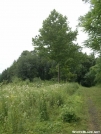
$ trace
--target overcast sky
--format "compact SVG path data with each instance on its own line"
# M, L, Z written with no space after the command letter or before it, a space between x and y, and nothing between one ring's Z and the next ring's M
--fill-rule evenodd
M74 31L78 22L78 17L81 15L83 15L88 12L90 6L82 2L82 0L0 0L0 73L12 64L14 60L18 59L18 58L22 52L22 51L27 50L33 50L32 41L32 37L33 37L38 34L38 30L42 27L42 23L44 19L45 20L53 9L55 9L64 16L66 15L70 23L69 26L73 28ZM82 43L86 38L87 37L84 33L80 32L78 38L78 42L80 46ZM86 51L88 50L83 50Z

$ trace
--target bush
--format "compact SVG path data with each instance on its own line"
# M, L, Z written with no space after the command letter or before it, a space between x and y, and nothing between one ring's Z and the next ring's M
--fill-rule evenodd
M65 105L62 109L62 111L60 116L63 122L69 122L69 123L73 122L78 121L78 117L77 116L74 108L72 107L68 107Z
M72 123L70 122L75 122L79 121L81 117L80 118L81 107L82 109L81 105L82 107L82 101L80 96L74 95L70 97L69 97L67 101L67 104L63 106L62 110L61 108L61 112L60 116L63 122L67 122Z

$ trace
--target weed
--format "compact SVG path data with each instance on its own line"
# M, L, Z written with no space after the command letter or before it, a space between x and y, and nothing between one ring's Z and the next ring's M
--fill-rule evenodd
M65 90L66 90L67 94L72 95L79 89L79 85L76 83L72 83L74 84L69 83Z
M39 79L35 79L34 82L29 82L28 80L24 82L14 79L14 83L5 85L6 86L2 86L2 90L0 90L0 133L3 134L17 134L19 133L24 134L26 133L31 134L35 133L36 134L50 134L55 133L53 134L60 133L70 133L72 129L73 130L74 130L79 127L81 130L84 125L85 124L78 125L79 119L82 115L82 120L84 119L83 116L81 106L83 107L84 106L80 95L81 94L81 90L77 84L75 83L66 83L54 84L51 82L44 81L46 82L44 82ZM79 96L75 93L77 92L75 91L80 92ZM41 86L37 88L37 84L38 85L41 84ZM70 126L72 122L73 126Z
M49 119L48 111L47 108L47 104L45 99L44 96L39 100L39 115L40 121L45 121Z

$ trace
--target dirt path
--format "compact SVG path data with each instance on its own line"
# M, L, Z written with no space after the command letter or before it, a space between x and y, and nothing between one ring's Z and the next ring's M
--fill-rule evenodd
M98 112L95 106L95 105L91 99L92 98L88 98L87 103L88 105L88 109L90 121L90 127L89 125L90 129L90 130L95 131L100 131L99 133L101 133L101 131L100 129L101 129L101 128L100 128L101 124L99 124L99 121Z

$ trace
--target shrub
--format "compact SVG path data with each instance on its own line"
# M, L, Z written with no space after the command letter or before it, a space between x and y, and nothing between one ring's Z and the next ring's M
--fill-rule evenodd
M80 114L82 107L82 101L80 96L76 95L73 95L69 97L67 101L67 104L63 106L62 110L61 108L61 112L60 116L63 122L67 122L72 123L70 122L75 122L79 121L81 117L80 118Z
M73 122L78 121L78 117L77 116L74 108L72 107L67 107L66 105L62 108L61 115L60 116L63 122L69 122L69 123Z

